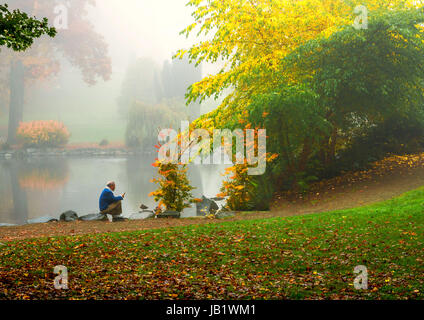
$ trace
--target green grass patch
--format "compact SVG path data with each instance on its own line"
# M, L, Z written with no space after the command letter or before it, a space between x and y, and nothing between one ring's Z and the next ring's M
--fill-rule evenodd
M424 261L423 257L424 241L424 187L395 199L370 206L347 210L302 216L240 221L143 231L27 240L10 243L0 248L0 299L94 298L99 299L137 298L146 299L380 299L422 299L424 291ZM67 266L69 275L69 290L55 290L53 286L53 268L57 265ZM356 275L353 271L356 265L366 265L369 275L367 290L356 290L353 285Z

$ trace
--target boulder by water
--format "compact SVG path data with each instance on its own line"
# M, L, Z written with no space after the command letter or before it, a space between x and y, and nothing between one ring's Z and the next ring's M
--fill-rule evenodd
M143 213L148 214L153 213L154 215L154 211L152 210L143 210L138 213Z
M140 220L153 218L155 217L155 213L151 210L144 210L137 213L135 213L129 216L129 220Z
M219 207L216 202L203 196L202 197L202 201L196 204L197 216L213 214L219 209Z
M158 218L180 218L181 214L180 212L174 211L165 211L163 212L158 214L157 217Z
M43 216L45 217L34 218L36 219L31 219L27 221L29 225L30 224L45 223L53 222L57 222L59 220L53 217L47 216Z
M78 216L76 212L72 211L66 211L60 215L60 221L69 222L76 221L78 218Z
M128 219L122 216L113 216L112 221L113 222L123 222L128 220Z
M1 223L0 222L0 227L7 227L18 226L15 224Z
M79 217L78 220L83 221L104 221L108 220L107 216L99 213L95 213L97 214L90 214L83 216Z
M149 219L156 218L156 214L152 211L144 211L141 213L147 213L146 219Z

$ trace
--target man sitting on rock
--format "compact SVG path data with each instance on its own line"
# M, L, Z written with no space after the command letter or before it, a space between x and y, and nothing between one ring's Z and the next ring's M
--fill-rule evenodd
M116 187L114 180L107 183L106 187L101 194L99 200L100 213L106 215L118 216L118 215L122 214L122 206L121 202L125 196L124 192L121 196L115 197L113 193Z

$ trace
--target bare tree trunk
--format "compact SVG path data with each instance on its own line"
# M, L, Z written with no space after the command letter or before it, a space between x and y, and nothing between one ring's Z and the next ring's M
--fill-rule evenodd
M331 139L329 143L328 156L327 161L328 159L328 161L327 165L329 166L333 165L335 161L336 147L337 141L338 131L336 127L334 127L334 128L331 135Z
M311 140L308 136L308 138L305 138L304 142L303 147L302 153L301 153L298 165L298 171L300 172L304 172L306 169L310 155L312 150Z
M10 77L10 103L9 112L8 135L8 145L16 144L16 132L20 122L23 120L24 93L24 75L25 71L21 60L16 60L12 62Z

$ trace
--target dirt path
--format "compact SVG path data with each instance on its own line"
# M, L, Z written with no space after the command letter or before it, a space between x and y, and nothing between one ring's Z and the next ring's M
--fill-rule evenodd
M225 221L232 221L279 216L288 216L351 208L365 205L393 198L403 193L417 188L424 185L424 152L423 154L405 157L391 157L379 162L370 170L353 173L348 173L343 176L321 182L313 186L308 194L304 196L285 194L277 196L270 212L239 213L233 218L225 219ZM125 231L130 231L199 224L218 223L223 220L198 218L182 219L169 220L155 219L114 223L106 222L80 222L39 224L0 228L0 242L7 242L20 239L68 235L76 235Z
M400 195L408 191L416 189L424 185L424 168L417 168L404 172L396 172L391 176L386 176L373 181L353 183L348 187L344 186L315 194L309 195L303 199L299 199L291 201L283 200L276 201L272 209L276 215L287 216L344 209L362 206L390 199Z

